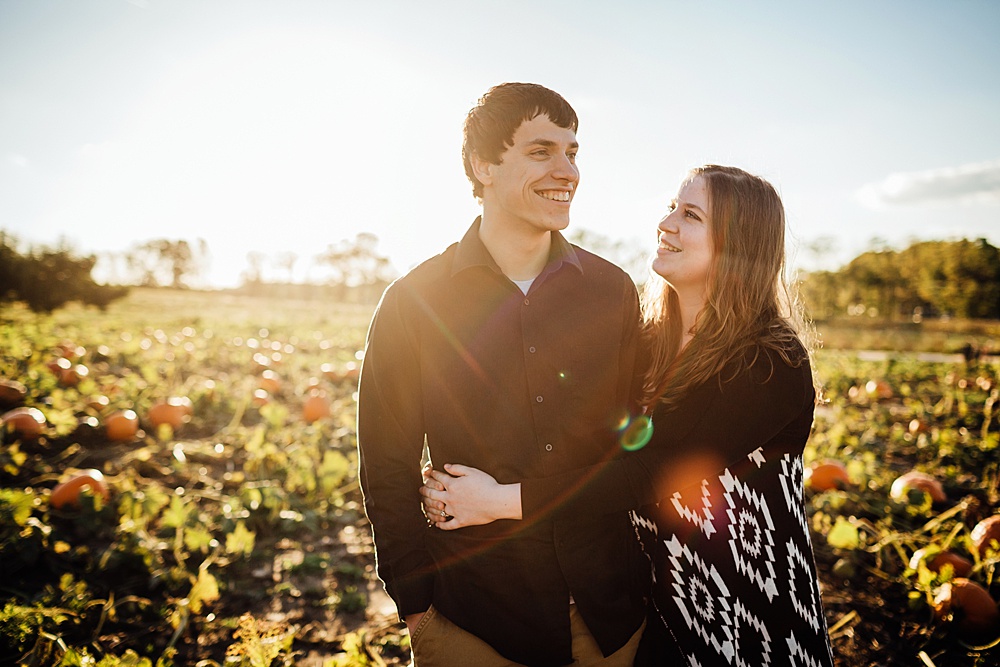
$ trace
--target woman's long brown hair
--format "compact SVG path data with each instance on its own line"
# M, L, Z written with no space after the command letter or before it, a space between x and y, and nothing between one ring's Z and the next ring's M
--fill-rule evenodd
M695 320L691 342L678 354L682 336L678 296L670 284L655 274L646 282L643 292L644 331L651 357L645 380L646 406L661 404L673 407L688 390L719 374L728 366L734 374L754 364L757 355L747 353L761 348L773 350L787 363L796 368L807 360L813 341L799 302L793 297L784 278L785 220L782 202L774 187L763 179L731 166L705 165L691 171L686 182L702 177L708 190L714 259L705 306Z

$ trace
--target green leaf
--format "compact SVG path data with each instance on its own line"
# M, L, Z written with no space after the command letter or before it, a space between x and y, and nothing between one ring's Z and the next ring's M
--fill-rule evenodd
M34 502L34 493L15 489L0 489L0 522L7 523L8 520L19 526L24 527L31 515Z
M226 536L226 551L228 554L250 556L255 546L255 532L247 529L244 521L241 520L236 523L235 529Z
M857 528L842 516L838 516L834 525L827 536L827 540L830 545L835 548L846 549L855 549L859 546L860 538Z
M189 552L207 551L212 544L213 538L211 532L201 525L197 525L192 527L187 528L184 533L184 544Z
M168 527L177 528L186 524L187 520L191 513L192 509L181 496L175 495L172 499L168 508L164 512L162 518L163 524Z
M196 614L201 612L203 602L211 602L219 599L219 590L217 580L213 575L209 573L207 567L203 564L199 569L198 577L193 586L188 598L191 611Z

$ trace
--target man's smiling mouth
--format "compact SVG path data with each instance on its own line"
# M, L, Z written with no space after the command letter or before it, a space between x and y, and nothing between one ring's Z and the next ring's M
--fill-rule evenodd
M544 190L536 192L542 197L552 201L563 202L569 203L570 199L570 192L566 191L550 190Z

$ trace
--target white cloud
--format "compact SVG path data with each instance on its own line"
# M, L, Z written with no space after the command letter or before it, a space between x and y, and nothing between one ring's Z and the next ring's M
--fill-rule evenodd
M989 202L1000 202L1000 160L996 160L917 172L907 172L893 173L880 182L866 184L857 193L859 201L870 208L880 208L886 205L906 205L933 202L980 203Z
M27 167L28 162L26 157L22 155L14 153L8 153L6 157L8 163L13 166L19 168L23 168Z

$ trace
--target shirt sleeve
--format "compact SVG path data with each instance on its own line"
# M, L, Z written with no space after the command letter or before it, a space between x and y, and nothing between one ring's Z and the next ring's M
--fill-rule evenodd
M611 461L543 478L521 481L522 514L527 515L549 507L557 517L612 513L634 509L663 499L661 489L676 488L683 484L683 475L710 474L773 442L807 410L811 411L814 395L808 363L794 369L775 355L762 354L754 368L721 385L716 378L697 388L672 411L653 413L653 436L645 446Z
M357 425L360 479L366 513L373 527L377 571L400 616L426 611L431 603L434 584L434 566L425 544L428 527L422 512L419 490L422 483L420 465L424 442L418 337L408 324L413 319L406 316L406 288L397 282L388 288L375 312L369 329L359 385Z
M634 283L629 277L625 282L623 303L624 301L622 328L623 332L619 363L622 376L622 382L627 383L622 394L627 397L628 414L632 418L639 415L645 369L649 359L639 333L641 321L641 313L638 294Z

